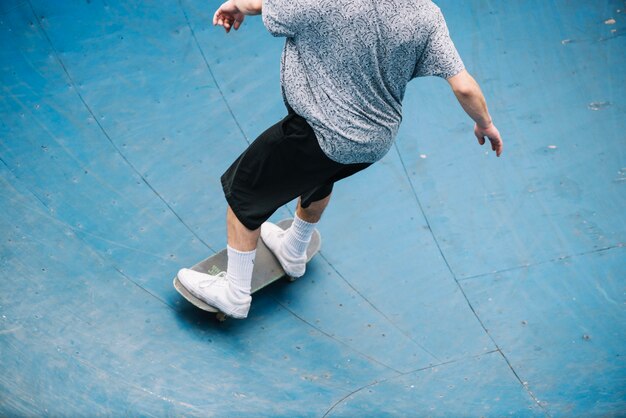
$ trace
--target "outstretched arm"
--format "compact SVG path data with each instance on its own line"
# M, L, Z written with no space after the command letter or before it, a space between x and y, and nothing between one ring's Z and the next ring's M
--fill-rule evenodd
M488 111L485 99L478 84L468 72L464 70L458 74L447 79L457 99L465 111L475 122L474 132L481 146L485 143L485 138L489 139L492 149L499 158L503 149L503 143L498 130L493 123Z
M220 6L213 16L213 25L223 26L227 33L232 28L238 30L246 15L257 15L261 13L262 7L262 0L228 0Z

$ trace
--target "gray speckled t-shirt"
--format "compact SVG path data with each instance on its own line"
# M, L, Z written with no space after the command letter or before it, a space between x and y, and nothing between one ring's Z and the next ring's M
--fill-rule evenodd
M287 37L281 64L281 84L286 102L312 126L322 149L329 158L341 163L375 162L384 156L392 145L402 118L402 101L407 83L413 78L430 75L448 78L462 71L464 66L451 39L444 19L438 7L429 0L263 0L262 12L264 24L272 35Z

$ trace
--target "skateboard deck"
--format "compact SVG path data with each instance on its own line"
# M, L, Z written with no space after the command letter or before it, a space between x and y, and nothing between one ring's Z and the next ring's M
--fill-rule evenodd
M262 289L275 281L284 277L288 277L273 254L266 246L261 238L259 238L252 277L251 290L252 294ZM227 269L227 249L223 250L213 255L194 265L191 269L200 272L214 275ZM176 276L173 282L175 289L188 301L197 307L203 310L216 313L218 320L223 321L226 316L216 308L209 305L192 294L185 288ZM313 234L307 252L307 262L311 260L319 251L321 247L321 238L318 230L316 229ZM292 223L293 219L283 219L276 224L283 229L287 229ZM289 277L290 281L296 280Z

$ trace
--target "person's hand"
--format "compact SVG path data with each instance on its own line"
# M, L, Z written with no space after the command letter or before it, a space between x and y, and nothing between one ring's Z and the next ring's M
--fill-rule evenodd
M213 20L214 25L225 27L224 28L227 33L233 28L237 31L241 25L243 21L245 16L237 7L233 2L229 0L222 4L217 10L214 15Z
M477 138L480 145L485 145L485 137L490 141L492 150L496 152L497 157L499 157L503 150L503 142L501 138L500 134L498 130L492 122L486 127L482 127L475 123L474 133Z

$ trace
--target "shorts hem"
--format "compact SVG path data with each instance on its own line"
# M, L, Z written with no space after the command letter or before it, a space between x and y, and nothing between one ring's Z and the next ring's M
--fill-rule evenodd
M257 224L248 222L248 220L244 219L241 215L241 210L239 204L231 192L227 191L227 187L222 178L222 187L224 192L224 196L229 206L234 214L241 224L249 230L252 231L256 230L260 227L263 222Z

